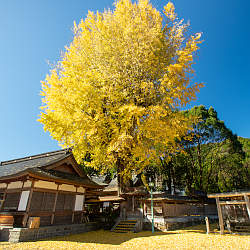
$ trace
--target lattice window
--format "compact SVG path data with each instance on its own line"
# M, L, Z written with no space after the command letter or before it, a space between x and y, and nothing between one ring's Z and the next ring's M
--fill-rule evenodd
M43 192L39 192L35 191L34 193L33 191L32 197L30 211L52 211L55 199L55 193Z
M69 194L59 193L58 196L56 205L56 209L57 211L62 210L72 210L74 206L75 195Z
M42 208L42 210L47 211L52 211L53 209L55 198L55 193L44 193Z
M74 202L75 196L70 194L66 194L65 197L64 210L72 210L74 206Z
M33 192L31 201L30 210L31 211L41 211L43 199L44 194L43 192L39 192L35 191L36 192Z
M56 210L64 210L65 195L61 193L59 193L57 199L56 206Z
M7 193L5 199L3 206L3 210L13 211L17 210L19 204L20 194L22 193L18 192L15 192L17 193Z

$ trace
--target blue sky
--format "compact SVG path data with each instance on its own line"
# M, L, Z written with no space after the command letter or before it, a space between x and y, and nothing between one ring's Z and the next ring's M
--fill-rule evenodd
M69 45L73 38L71 29L74 20L78 23L81 18L85 18L88 10L101 11L105 8L113 8L113 1L109 0L30 0L10 0L1 2L0 9L0 99L0 161L59 149L57 142L52 140L48 133L44 133L42 125L37 122L41 104L41 98L39 94L41 87L40 81L44 79L50 68L48 62L55 63L60 57L65 45ZM198 96L197 100L189 106L203 104L208 107L213 106L218 113L219 117L232 131L240 136L250 138L250 86L249 82L250 66L250 23L248 13L250 6L250 1L246 0L235 1L231 0L212 0L208 1L196 0L173 0L178 16L191 23L191 32L203 32L203 41L195 67L196 71L195 81L203 82L206 84ZM168 1L152 0L153 5L161 10Z

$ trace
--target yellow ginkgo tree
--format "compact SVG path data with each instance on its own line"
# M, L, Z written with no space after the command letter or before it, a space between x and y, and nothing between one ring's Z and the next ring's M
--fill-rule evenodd
M105 171L109 168L117 168L120 183L123 176L129 176L133 171L139 173L152 161L157 161L164 151L174 152L176 148L175 139L183 136L190 127L190 122L177 110L194 99L202 84L190 82L193 72L193 56L198 49L200 41L200 33L188 37L186 33L188 26L178 19L173 4L169 2L161 13L150 4L148 0L140 0L134 3L129 0L116 1L114 11L107 10L102 13L95 13L89 12L85 20L81 20L78 25L74 24L74 39L58 63L42 83L42 96L43 105L39 121L44 125L45 131L49 131L52 137L59 142L62 147L72 147L74 155L79 163L83 162L86 153L90 154L92 162L84 162L88 166Z

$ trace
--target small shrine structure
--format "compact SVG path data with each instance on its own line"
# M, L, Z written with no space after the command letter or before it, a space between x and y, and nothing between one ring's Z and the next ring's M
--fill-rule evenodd
M222 234L224 234L224 225L226 224L228 230L231 232L231 226L235 229L241 230L245 231L250 229L250 190L248 191L243 191L223 193L209 194L208 197L211 198L215 198L216 202L219 220L220 232Z

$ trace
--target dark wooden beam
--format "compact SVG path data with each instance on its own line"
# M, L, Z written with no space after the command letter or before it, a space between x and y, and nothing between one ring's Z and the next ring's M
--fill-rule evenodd
M57 188L54 202L53 207L53 213L51 217L51 226L54 222L54 219L55 215L56 205L58 196L59 184L58 184Z
M234 192L222 193L210 194L206 195L209 197L207 198L212 198L221 197L219 198L225 197L229 197L227 198L231 197L238 196L250 195L250 191L242 191L240 192Z
M6 193L14 193L24 191L29 191L30 189L30 187L25 187L27 188L18 188L10 189L6 190Z
M74 198L74 200L72 208L72 223L74 223L74 217L75 213L74 212L76 200L76 197L78 188L76 185L76 190Z
M25 227L26 227L28 219L30 209L33 192L34 184L35 181L32 181L32 185L31 186L28 200L26 209L25 213L23 217L22 226Z

